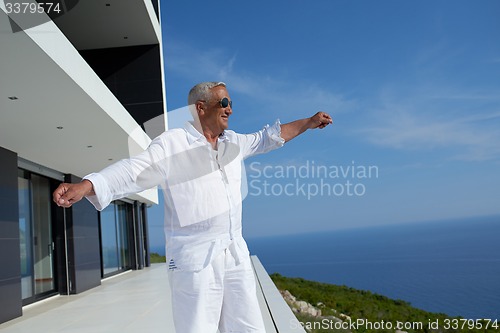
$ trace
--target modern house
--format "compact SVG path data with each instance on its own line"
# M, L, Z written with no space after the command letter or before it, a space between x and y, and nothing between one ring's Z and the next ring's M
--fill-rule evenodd
M151 139L144 130L144 122L166 113L163 76L161 35L158 0L54 0L58 7L49 9L32 0L14 1L0 1L0 252L0 324L22 315L23 306L57 294L78 294L101 284L101 279L125 270L142 268L149 265L146 206L157 202L157 191L153 189L116 202L99 213L86 200L68 209L57 207L52 201L52 192L62 182L77 182L84 176L147 147Z

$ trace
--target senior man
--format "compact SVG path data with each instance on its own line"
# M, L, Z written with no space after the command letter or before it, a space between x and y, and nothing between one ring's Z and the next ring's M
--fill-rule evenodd
M333 122L326 112L319 112L311 117L284 124L277 122L253 134L239 134L228 129L228 120L233 112L231 99L223 82L203 82L193 87L189 93L188 100L194 120L187 123L183 129L174 129L165 132L153 140L148 148L141 154L115 163L99 172L88 175L79 183L71 184L63 183L54 191L53 199L59 206L68 207L85 197L99 210L103 209L113 200L159 185L162 189L165 199L165 231L169 281L171 289L174 324L178 333L230 332L266 332L256 294L255 280L246 243L242 237L242 163L245 158L281 147L285 143L309 129L322 128Z

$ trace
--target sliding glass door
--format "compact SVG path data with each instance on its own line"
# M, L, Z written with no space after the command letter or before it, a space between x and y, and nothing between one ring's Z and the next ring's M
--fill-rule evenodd
M117 228L115 216L115 206L113 203L100 212L101 249L102 253L102 276L106 276L120 269L119 264L118 242L117 235Z
M50 181L48 178L27 172L19 169L18 182L19 211L20 252L21 256L22 296L24 303L29 303L48 294L54 293L56 288L54 257L54 247L51 208L51 194Z
M130 251L133 235L130 235L129 226L131 222L131 208L129 204L120 201L116 201L112 203L100 213L101 252L102 254L102 276L106 277L131 268L131 251Z

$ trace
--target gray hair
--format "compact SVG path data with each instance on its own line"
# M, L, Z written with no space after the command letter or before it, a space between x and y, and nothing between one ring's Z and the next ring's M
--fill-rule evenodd
M190 105L194 104L198 101L202 100L205 101L209 101L211 97L210 89L215 88L213 87L221 86L226 87L226 84L223 82L203 82L194 86L190 91L188 95L188 105Z

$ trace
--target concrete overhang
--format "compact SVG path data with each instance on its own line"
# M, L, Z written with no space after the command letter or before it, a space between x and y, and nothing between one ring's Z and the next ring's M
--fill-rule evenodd
M151 0L80 0L70 11L54 20L56 24L78 50L84 50L156 44L160 43L161 35L159 22L154 10Z
M151 140L80 55L74 45L84 48L91 47L108 47L115 33L102 33L93 40L87 32L78 33L78 29L85 30L87 26L81 26L69 35L75 34L75 39L70 41L54 22L50 21L23 31L13 33L4 4L0 0L0 86L0 146L13 151L25 159L64 173L70 173L81 177L91 172L99 170L113 162L130 156L147 147ZM157 189L151 189L131 198L148 203L157 203ZM145 8L141 13L157 20L150 1L122 1L126 3L142 4ZM91 11L91 7L86 7L82 3L102 3L101 1L85 0L66 15L77 13L78 6L82 6L81 11ZM158 31L152 27L147 37L143 37L143 42L158 41ZM120 43L131 41L121 38Z

